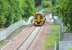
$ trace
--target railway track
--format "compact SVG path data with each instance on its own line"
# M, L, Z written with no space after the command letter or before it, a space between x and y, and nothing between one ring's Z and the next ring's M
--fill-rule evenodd
M16 50L27 50L30 44L31 44L38 34L42 29L41 27L36 27L36 28L30 35L27 39L22 45L23 46L21 46Z
M44 39L45 41L47 37L49 32L49 28L47 24L43 26L42 29L35 38L32 42L28 47L27 50L42 50L44 46L43 47L44 44L43 43Z
M31 32L32 34L32 30L33 32L35 28L34 26L32 27L30 27L25 29L21 31L19 35L15 37L3 48L0 50L17 50L17 49L23 42L28 36Z
M20 32L20 34L15 37L3 48L0 50L31 50L29 48L38 35L38 34L44 30L46 26L47 25L43 25L45 26L39 27L32 26L25 29Z
M26 41L23 42L25 43L21 43L23 44L19 47L18 48L17 50L31 50L29 49L33 42L35 40L37 36L43 32L44 32L44 30L47 25L45 25L41 27L36 27L35 29L26 40Z

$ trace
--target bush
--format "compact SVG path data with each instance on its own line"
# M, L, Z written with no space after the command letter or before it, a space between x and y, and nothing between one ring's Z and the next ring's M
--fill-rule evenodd
M6 23L6 18L4 16L0 16L0 28L4 27L5 21Z
M59 0L57 5L56 8L56 12L58 16L60 16L63 20L64 24L67 28L66 32L72 32L72 1L70 0Z

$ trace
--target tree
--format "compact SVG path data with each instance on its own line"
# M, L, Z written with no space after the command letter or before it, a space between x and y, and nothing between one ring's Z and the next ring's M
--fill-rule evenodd
M0 0L0 27L7 27L12 24L16 22L25 18L29 18L30 16L34 14L36 9L35 10L35 5L34 0L29 0L31 1L25 0Z
M6 15L7 20L5 26L9 26L9 25L14 23L17 22L17 21L22 19L21 9L19 0L8 0L9 7L8 8L8 12L9 12L7 17Z
M56 11L57 15L61 17L63 20L64 24L67 28L67 30L65 31L72 32L72 1L70 0L59 0L58 5L56 7Z
M43 8L47 8L48 10L48 12L52 12L52 1L50 0L43 0L42 2L42 6Z
M6 19L4 16L0 16L0 28L3 28L5 23Z
M7 0L0 0L0 27L4 27L6 20L7 20L6 17L8 14L8 5Z
M23 8L24 10L23 18L29 18L32 14L33 16L36 10L35 8L35 4L34 0L29 0L31 1L27 0L24 0L25 3Z

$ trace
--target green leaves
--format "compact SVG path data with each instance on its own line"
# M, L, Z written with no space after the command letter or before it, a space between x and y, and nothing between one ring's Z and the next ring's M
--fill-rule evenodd
M55 6L59 6L56 8L57 12L56 12L58 16L62 17L64 24L67 28L66 32L72 32L72 1L70 0L59 0L58 3L59 4Z
M7 19L6 20L6 16L8 16L8 4L7 0L0 0L0 27L4 27L5 24Z
M52 2L49 0L43 0L42 5L43 8L47 8L49 12L52 12Z
M24 13L23 17L28 18L32 15L34 15L35 11L35 5L34 0L30 0L30 1L25 0L24 3L25 1L24 9Z
M35 13L35 7L34 3L35 5L34 0L29 1L27 0L0 0L0 20L1 18L0 23L0 27L2 24L3 27L7 27L12 24L18 21L19 20L26 18L28 18ZM5 22L4 23L4 21L5 21Z
M3 28L6 21L6 18L4 16L0 16L0 29L2 26Z

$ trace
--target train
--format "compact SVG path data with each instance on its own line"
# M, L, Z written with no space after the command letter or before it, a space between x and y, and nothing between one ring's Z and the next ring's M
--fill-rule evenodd
M34 15L34 25L36 26L40 26L44 25L44 24L46 20L45 16L44 16L41 14L38 13Z

